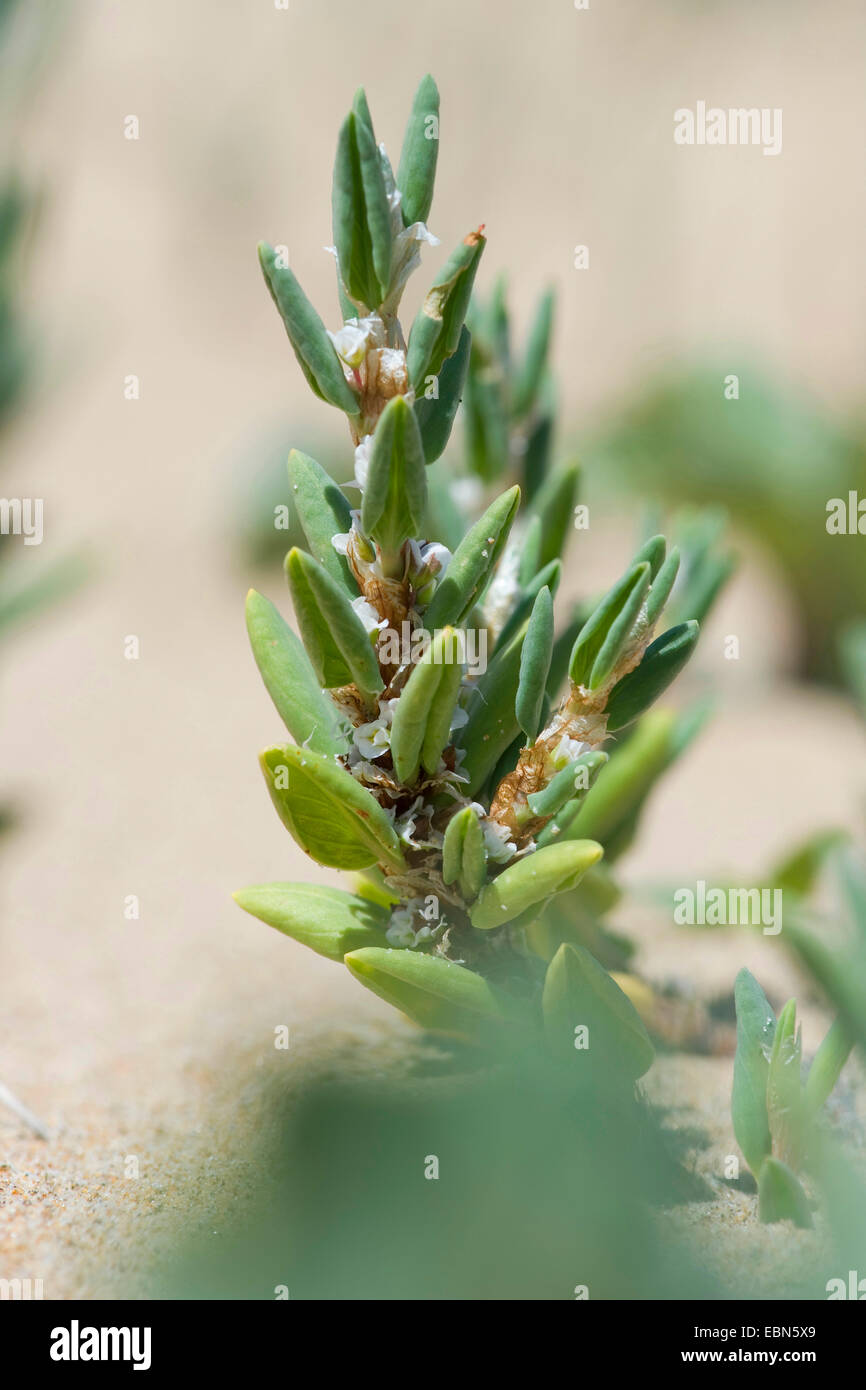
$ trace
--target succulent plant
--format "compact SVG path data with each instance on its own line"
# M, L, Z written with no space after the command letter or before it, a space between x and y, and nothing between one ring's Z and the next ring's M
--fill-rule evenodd
M827 1032L811 1064L804 1083L801 1073L802 1045L796 1018L796 999L788 1000L777 1019L762 989L748 970L742 969L736 979L737 1040L731 1105L734 1133L758 1185L758 1208L761 1221L769 1223L787 1219L804 1228L811 1225L810 1203L798 1175L808 1165L815 1138L815 1120L833 1090L854 1043L856 1033L841 1014Z
M342 326L329 333L279 250L258 248L264 276L302 370L314 393L346 415L355 453L355 507L314 459L293 450L288 463L292 497L306 544L287 555L286 569L300 640L267 597L253 591L247 599L247 625L258 669L294 743L273 745L260 758L276 814L312 860L356 874L354 894L323 885L273 883L237 893L242 908L349 969L358 981L424 1027L474 1039L495 1038L517 1025L546 1037L554 1054L595 1045L630 1078L643 1074L654 1055L645 1028L626 995L565 922L544 931L545 912L597 871L603 844L586 832L583 810L598 779L598 822L626 836L652 781L683 745L686 731L665 720L626 742L612 797L604 795L607 738L629 731L677 675L695 648L699 625L690 615L665 628L664 611L678 575L679 555L660 535L650 537L603 596L557 630L553 603L572 517L576 471L547 472L551 406L547 353L553 300L543 298L521 366L502 370L510 354L502 292L497 291L475 339L465 320L485 240L483 226L470 230L439 272L405 339L398 315L402 292L426 242L438 147L440 98L429 76L415 96L396 176L374 130L364 92L358 92L338 138L332 216ZM441 459L464 391L472 474L483 483L521 476L486 502L470 525Z

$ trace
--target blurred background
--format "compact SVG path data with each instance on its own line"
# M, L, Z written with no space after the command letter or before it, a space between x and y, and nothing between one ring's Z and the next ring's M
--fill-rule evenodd
M635 885L729 875L751 885L796 842L827 825L862 831L866 734L840 679L838 633L866 607L863 537L826 535L826 501L866 487L864 185L866 11L852 0L726 0L593 3L441 0L435 6L223 0L84 0L72 10L38 2L3 6L4 124L3 177L24 189L28 218L4 287L20 327L23 381L2 421L2 495L44 497L44 544L5 543L3 578L17 594L58 566L68 601L24 608L1 645L0 799L13 822L0 845L0 1078L56 1132L48 1146L0 1110L0 1229L8 1268L46 1281L46 1297L101 1293L130 1271L125 1222L166 1232L195 1172L202 1202L219 1208L259 1114L254 1068L309 1067L336 1036L351 1050L403 1044L384 1008L341 971L239 912L229 894L247 882L330 877L300 855L263 796L255 755L280 729L246 646L242 599L252 583L288 608L273 542L272 505L287 498L281 468L292 445L349 474L350 448L341 417L310 397L260 278L255 242L281 243L329 327L338 326L329 212L335 135L357 85L365 85L381 140L396 154L414 86L430 70L442 91L441 151L431 229L442 239L408 289L404 323L453 243L483 221L489 240L477 287L505 271L518 329L545 285L558 292L553 361L561 397L560 454L580 457L591 524L572 544L565 582L573 595L607 586L633 551L648 504L723 503L741 565L706 629L689 685L717 696L716 716L656 795L624 874ZM728 986L740 963L788 984L764 939L681 939L648 922L641 964L654 977L685 976L696 989ZM673 111L697 103L783 109L783 152L674 145ZM290 1026L294 1048L274 1058L274 1027ZM739 400L724 397L728 375L739 376ZM575 247L588 247L589 268L575 269ZM725 659L728 636L739 638L739 660Z

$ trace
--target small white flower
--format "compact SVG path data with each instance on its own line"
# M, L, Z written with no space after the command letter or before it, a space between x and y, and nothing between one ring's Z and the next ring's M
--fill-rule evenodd
M366 485L369 467L370 450L372 442L372 434L364 436L356 447L354 453L354 464L355 470L353 482L361 491Z
M353 730L353 741L364 758L372 760L382 756L390 747L390 729L397 698L380 702L379 713L376 719L360 725Z
M509 839L508 828L490 819L483 807L478 803L471 803L479 818L488 858L497 863L505 862L513 857L516 851L516 844Z
M361 621L368 636L371 637L387 625L386 619L380 619L378 613L363 595L359 596L351 601L351 606Z

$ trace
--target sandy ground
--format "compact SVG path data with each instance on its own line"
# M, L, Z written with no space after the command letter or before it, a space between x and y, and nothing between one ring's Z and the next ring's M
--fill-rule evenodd
M2 797L18 803L19 825L0 850L0 1078L52 1127L45 1143L0 1111L0 1277L42 1278L47 1299L134 1290L148 1258L194 1195L217 1219L242 1193L262 1095L254 1077L274 1075L274 1027L289 1025L299 1076L339 1038L372 1057L406 1041L383 1007L334 966L282 939L232 905L230 891L251 881L328 876L303 860L272 815L253 757L280 729L246 650L241 604L250 581L279 597L279 577L246 574L232 557L229 471L269 421L287 419L286 444L306 445L314 417L253 263L259 236L290 242L311 295L332 302L327 216L332 136L357 80L366 80L384 129L393 133L419 73L440 73L451 126L443 155L437 266L469 221L489 220L489 272L510 264L520 316L546 278L563 293L557 359L576 421L673 349L742 332L830 400L843 401L862 357L863 281L845 273L858 259L857 216L839 216L838 189L860 190L843 172L858 152L855 120L840 131L834 112L862 101L856 5L785 17L785 45L745 10L734 34L724 14L696 28L674 4L653 17L637 4L584 15L551 3L532 25L515 0L486 15L449 0L419 26L403 7L293 4L289 15L254 6L90 1L67 33L25 125L24 150L47 195L30 305L43 337L43 376L30 408L5 446L5 491L46 497L46 543L22 557L22 574L83 544L93 557L93 579L83 594L21 634L0 672ZM795 644L793 618L765 561L752 555L706 638L691 689L717 691L717 721L661 790L626 870L631 881L682 882L731 871L748 884L797 838L824 824L862 824L865 736L845 703L783 684ZM683 88L739 77L744 41L768 92L791 108L800 139L785 161L732 159L715 170L675 162L667 127ZM644 910L632 917L650 977L686 981L705 998L729 987L738 966L749 963L780 999L793 984L783 953L754 938L682 936ZM689 1115L696 1109L713 1136L705 1167L730 1152L725 1061L663 1062L659 1074ZM602 500L569 581L573 590L624 558L635 520ZM543 73L546 98L515 109L503 71L524 90L527 71ZM571 270L572 247L589 239L600 275L582 282ZM832 74L833 101L806 82L802 53ZM753 1226L753 1199L725 1200L733 1222ZM722 637L741 635L742 661L723 662ZM142 140L123 140L123 118L138 113ZM123 399L128 374L140 377L140 400ZM353 42L334 42L335 25L349 25ZM124 658L130 635L141 643L138 660Z

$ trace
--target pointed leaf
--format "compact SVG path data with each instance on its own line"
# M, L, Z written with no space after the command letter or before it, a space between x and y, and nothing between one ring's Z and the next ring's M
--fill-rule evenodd
M322 690L301 642L269 600L254 590L249 590L246 606L246 624L255 660L271 699L289 731L297 742L325 755L345 752L346 744L337 710L332 701Z
M553 816L568 804L578 804L588 792L601 768L608 762L608 754L598 751L583 754L572 760L554 776L543 790L529 795L528 804L533 816ZM579 835L568 838L581 838Z
M699 628L697 622L688 622L667 631L649 646L639 666L615 685L607 702L609 732L614 732L629 724L649 707L676 677L693 652L699 635Z
M540 297L531 329L525 358L516 377L513 394L513 406L515 415L519 418L528 413L534 403L545 366L551 337L554 303L553 290L548 290Z
M278 266L276 252L267 243L261 242L258 249L260 262L269 290L282 318L295 354L308 382L319 397L351 416L357 416L359 408L358 399L346 380L339 358L318 314L306 297L292 272L286 267Z
M519 732L515 704L519 680L521 651L526 631L525 624L505 648L497 652L485 672L476 682L467 706L468 720L457 736L457 741L465 753L461 771L469 778L465 792L472 797L480 789Z
M541 544L538 559L539 568L562 556L570 533L573 528L574 512L580 473L579 464L573 463L557 470L544 484L538 492L532 504L532 512L539 518L541 525Z
M446 742L462 674L459 656L458 636L453 629L446 628L435 637L422 657L416 664L394 708L391 730L391 752L396 776L404 786L412 785L417 778L422 759L422 750L427 752L425 768L435 773L445 741L436 748L443 729Z
M650 576L649 564L644 562L630 568L626 573L608 592L596 607L577 638L570 661L569 675L572 683L590 688L590 682L605 665L611 670L629 634L648 588Z
M375 540L386 557L396 555L405 540L419 536L424 524L427 496L424 455L418 425L412 409L401 395L392 399L383 411L373 437L366 484L362 498L361 523L365 534Z
M286 558L286 571L297 618L307 650L324 687L333 688L354 682L362 693L370 694L384 688L376 654L366 630L345 591L312 556L294 547Z
M543 995L545 1029L552 1049L563 1058L579 1059L585 1051L588 1064L595 1064L612 1075L623 1074L634 1081L648 1070L654 1059L654 1050L644 1025L632 1003L607 972L585 948L575 943L562 943L548 966ZM587 1029L585 1049L580 1048L577 1029Z
M249 887L233 895L239 906L252 915L328 959L342 961L347 952L366 947L387 947L386 932L390 912L370 901L329 886L314 884L277 882Z
M381 161L363 92L359 92L340 132L334 171L332 199L333 228L340 276L350 298L357 304L375 310L386 297L390 274L391 250L391 224L387 193Z
M734 1134L753 1174L758 1175L765 1158L772 1150L767 1109L767 1085L769 1074L769 1061L776 1025L773 1011L760 986L747 969L741 969L735 983L735 998L737 1018L737 1047L735 1056L731 1108Z
M521 653L519 680L515 703L516 720L526 736L528 745L534 742L538 735L541 725L540 721L553 645L553 600L549 589L545 586L540 590L533 607Z
M784 1162L770 1156L763 1161L758 1180L758 1199L759 1219L766 1225L789 1219L797 1227L808 1229L813 1225L807 1197L796 1176Z
M377 862L399 871L405 867L402 852L391 821L374 797L338 762L311 751L289 745L266 749L260 761L273 803L283 823L304 851L324 866L359 870Z
M459 1036L475 1038L518 1016L516 1004L481 976L460 965L416 951L405 949L384 950L372 948L350 952L344 959L348 969L360 983L423 1027Z
M334 580L343 586L352 598L358 596L358 588L345 557L335 550L332 541L333 536L351 530L351 507L337 484L315 460L294 448L289 454L288 471L293 500L310 553L327 571Z
M442 454L449 440L456 413L463 394L471 348L471 338L468 330L464 325L455 353L444 362L436 380L438 395L428 397L428 389L414 402L414 410L419 429L424 457L428 465L436 461Z
M409 379L416 394L422 394L428 376L438 376L445 359L456 351L468 307L475 275L486 241L480 229L469 234L453 254L437 277L414 321L409 338L407 361Z
M805 1088L805 1102L812 1116L818 1112L830 1096L853 1047L853 1036L851 1030L841 1018L837 1018L826 1034L810 1066Z
M603 853L602 847L591 841L574 841L563 844L548 846L513 862L483 889L470 914L473 926L483 931L504 925L529 909L545 902L556 894L575 888L587 870L599 860Z
M465 901L470 902L476 898L486 880L487 856L480 820L474 807L466 806L452 817L446 829L443 847L443 880L447 885L457 881Z
M434 79L428 74L422 80L416 92L404 139L397 176L397 185L402 195L401 209L404 225L409 226L416 222L426 223L432 203L439 146L439 93Z
M497 562L506 542L520 499L520 489L515 486L499 496L466 534L455 552L424 615L425 627L430 631L450 625L459 625L475 604Z

